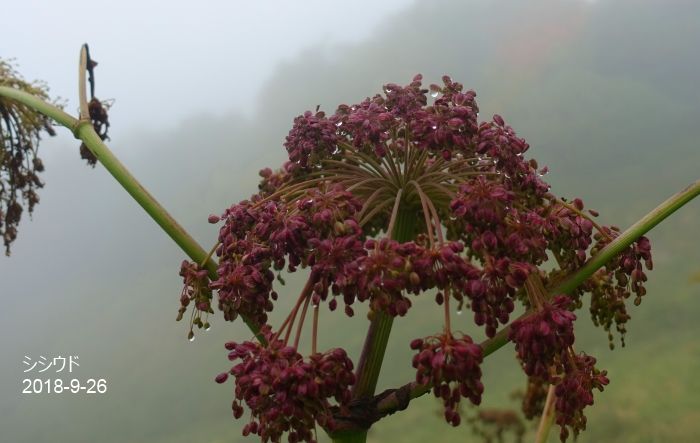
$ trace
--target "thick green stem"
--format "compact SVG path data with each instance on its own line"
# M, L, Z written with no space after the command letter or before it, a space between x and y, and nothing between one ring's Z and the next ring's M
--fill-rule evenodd
M353 399L359 399L368 398L374 395L378 379L393 321L393 317L380 311L375 311L366 338L365 344L357 368L357 381L353 389ZM396 219L393 236L396 241L404 242L412 239L415 229L415 214L406 210L399 210Z
M374 312L367 334L364 346L357 370L357 380L353 390L353 397L356 399L363 399L371 397L374 395L378 378L391 330L393 323L393 317L382 312Z
M0 86L0 96L4 96L15 100L53 119L73 132L75 137L83 141L100 162L134 199L195 263L203 263L206 259L205 266L211 279L217 279L217 263L211 258L207 258L209 253L197 243L138 181L114 155L98 136L89 120L78 120L57 107L47 103L40 99L17 89ZM244 317L243 319L253 332L258 335L259 329L258 325Z
M393 317L381 311L375 311L367 333L363 349L358 363L356 375L357 379L353 389L353 400L369 399L374 396L393 322ZM413 239L416 226L416 214L406 209L399 209L395 219L392 238L398 241L404 242ZM359 429L345 431L332 436L335 443L346 443L365 442L367 430Z
M332 439L333 443L365 443L367 438L367 431L365 430L361 431L350 430L344 431L333 434Z

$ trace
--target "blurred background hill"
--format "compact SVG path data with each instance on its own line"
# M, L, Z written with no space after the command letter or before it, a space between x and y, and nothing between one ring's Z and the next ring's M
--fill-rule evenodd
M411 1L384 16L366 37L342 43L317 43L273 66L252 100L227 103L185 118L166 129L135 128L114 134L110 146L163 204L206 248L216 240L216 230L205 219L255 192L259 168L279 166L286 157L282 142L295 116L318 105L331 113L339 103L355 103L380 91L384 82L407 84L415 73L423 73L426 83L437 83L444 73L476 92L483 119L499 113L532 145L528 155L551 168L548 180L558 196L582 198L588 207L600 210L602 222L627 227L670 195L700 177L700 56L700 3L680 0L601 0L594 2L557 0L439 1ZM217 315L211 332L197 334L194 344L186 341L186 324L175 322L181 281L177 274L183 255L100 166L91 171L78 159L77 144L65 135L42 144L47 183L32 221L24 220L11 258L0 259L0 351L0 441L15 442L245 442L230 412L231 386L213 384L213 376L229 367L223 342L251 336L241 323L227 324ZM655 268L642 306L632 307L626 347L609 351L605 332L592 326L586 309L578 313L577 348L593 354L609 372L611 383L587 412L588 428L580 442L692 442L700 432L700 322L700 285L694 277L700 269L700 202L693 202L651 232ZM107 378L109 389L105 395L61 394L20 395L23 355L79 355L81 365L75 378ZM427 395L411 404L410 408L377 424L370 434L371 442L477 442L466 425L454 429L443 423L437 403ZM416 301L407 318L396 321L379 389L401 385L413 377L409 340L438 331L441 313L427 297ZM510 345L486 360L486 407L518 408L509 393L525 385ZM367 321L360 314L350 320L322 312L322 346L346 345L352 356L358 355ZM298 292L299 278L290 278L282 297L282 305ZM187 100L179 91L157 106L182 107ZM141 120L145 123L158 108L143 106ZM462 329L480 337L465 313ZM235 84L216 84L218 90L241 88Z

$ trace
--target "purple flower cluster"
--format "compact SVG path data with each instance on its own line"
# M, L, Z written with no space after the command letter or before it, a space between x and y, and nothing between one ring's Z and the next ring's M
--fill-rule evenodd
M307 170L317 165L324 159L339 156L347 146L381 158L389 154L388 141L397 141L410 130L410 141L416 145L449 159L455 153L471 149L478 129L477 118L478 108L476 104L474 91L462 92L462 85L443 76L444 87L434 86L435 93L441 95L432 106L427 106L427 89L422 89L422 75L417 75L410 84L404 87L392 83L384 86L386 96L376 95L355 105L340 105L335 113L328 118L323 112L308 112L297 117L285 143L294 170ZM406 149L406 144L402 141L396 144L398 149Z
M358 256L365 254L362 244L362 232L353 216L359 208L359 204L351 194L336 186L325 189L311 189L304 192L297 201L286 203L276 199L265 200L260 197L234 205L223 214L224 223L219 234L220 245L216 252L219 259L218 280L211 283L211 287L219 290L219 305L226 319L232 320L242 313L261 324L267 323L267 313L273 309L272 301L277 298L277 293L273 290L274 270L281 270L287 265L289 271L294 272L299 265L310 266L316 304L327 297L329 287L333 285L345 286L344 266Z
M361 301L370 300L370 304L374 310L381 310L393 316L404 316L411 306L411 301L405 294L419 294L431 289L437 289L443 292L450 290L455 297L461 300L464 294L470 295L480 278L480 271L459 254L464 250L460 242L450 242L434 249L428 248L415 242L407 242L403 243L384 238L380 240L369 240L364 244L368 254L358 258L346 268L348 280L354 282L354 286L346 287L346 293Z
M439 153L444 159L449 160L458 153L469 151L474 143L474 136L478 130L477 115L479 110L475 101L476 93L471 90L462 93L463 86L459 83L453 82L449 76L442 76L444 86L431 85L432 95L439 96L432 106L418 109L407 115L408 125L411 129L412 135L417 145L432 152Z
M650 271L653 267L650 241L645 237L640 237L637 241L623 251L602 268L580 288L580 291L587 291L591 293L590 311L595 325L601 325L608 332L611 349L613 345L613 337L610 329L614 323L621 337L621 342L624 347L624 337L626 330L626 322L630 319L625 302L631 295L635 293L634 304L639 306L646 291L644 284L647 278L644 268ZM596 233L594 237L596 242L591 251L592 255L596 253L619 235L619 229L615 227L603 227L603 233Z
M523 368L529 379L528 392L523 407L526 415L532 417L536 413L532 408L543 400L543 385L555 384L555 399L556 419L561 428L560 438L563 443L570 433L567 427L573 429L574 435L585 429L586 419L583 413L585 407L593 404L593 388L601 390L609 383L605 371L600 371L595 368L596 359L585 354L575 355L572 347L574 342L573 323L577 317L569 310L573 301L564 295L555 297L551 302L545 302L538 311L512 324L509 339L515 343L517 352Z
M568 359L565 363L565 372L562 379L555 388L556 400L555 404L556 416L556 422L561 426L560 438L563 443L568 437L569 431L566 427L572 428L575 438L580 431L585 429L586 423L586 418L583 414L583 410L586 406L593 405L593 389L597 389L602 392L604 388L609 382L606 371L600 371L595 368L596 359L582 353Z
M290 181L292 177L292 175L286 166L290 166L291 162L287 162L283 168L277 171L274 171L270 168L265 168L258 172L262 179L258 186L261 196L268 196L272 194Z
M290 441L309 440L314 415L324 428L332 428L326 400L333 395L342 406L350 379L342 372L352 365L341 350L315 355L304 361L297 349L286 346L300 311L294 343L298 343L308 306L326 302L333 312L342 301L346 315L354 316L355 302L367 302L371 310L403 317L412 306L412 297L435 290L437 303L445 307L445 333L411 342L418 354L413 359L419 384L433 383L435 394L444 400L446 420L455 425L460 421L456 406L463 396L478 404L484 387L480 383L482 351L468 336L452 336L449 303L467 304L475 322L492 338L500 325L507 324L518 300L538 312L513 324L510 335L526 374L540 386L528 405L539 404L543 384L559 382L578 400L565 424L576 429L588 398L578 394L573 383L588 371L588 359L571 363L574 314L569 310L580 307L583 292L592 293L591 312L595 322L609 331L613 321L621 333L628 318L624 301L634 292L637 304L645 293L643 263L651 270L650 246L645 237L622 253L570 295L547 300L545 287L533 298L527 282L540 277L551 284L575 271L618 235L616 229L598 226L579 198L569 201L555 197L542 177L548 171L524 156L530 147L499 115L479 124L475 93L444 76L442 86L431 85L432 104L418 74L407 87L387 83L383 92L354 105L340 105L332 115L309 111L297 117L285 141L288 159L278 171L264 168L258 194L209 219L213 224L222 221L216 251L219 277L207 287L218 292L219 307L229 321L241 315L268 329L268 315L278 297L273 281L284 271L309 270L308 282L281 328L286 337L265 347L248 342L232 347L237 388L233 411L240 416L242 401L250 407L255 418L245 430L276 441L288 430ZM186 273L187 294L195 294L195 285L207 285L194 268ZM320 375L321 367L336 368L336 384ZM284 403L301 389L314 400ZM541 269L551 256L557 264L550 272ZM274 380L284 371L286 381L273 390ZM317 334L318 310L314 310L313 334ZM200 296L187 295L186 303Z
M471 338L465 335L459 338L444 334L423 339L416 339L411 342L410 347L418 352L413 359L413 367L417 369L416 380L419 384L433 383L433 392L436 397L442 399L445 409L444 413L446 421L454 426L458 426L461 420L458 411L458 405L462 397L467 398L475 405L480 404L483 391L480 365L483 359L483 353L481 347L473 342Z
M214 312L211 307L212 292L209 286L210 281L206 270L202 269L195 263L187 261L182 261L180 275L183 278L184 284L180 299L181 306L178 311L177 321L181 321L188 305L192 302L194 305L195 314L187 337L192 340L194 336L192 328L192 324L196 325L200 328L209 329L209 323L201 321L201 312L214 314Z
M528 377L527 386L522 399L521 408L526 419L530 420L541 415L545 406L549 383L537 377Z
M573 200L572 205L555 204L547 217L547 230L549 234L549 241L550 249L555 253L562 265L562 269L570 271L577 269L585 263L588 250L593 240L593 222L582 214L584 203L578 198Z
M324 112L318 112L314 113L307 111L302 115L295 118L293 127L286 139L285 146L289 154L289 158L293 165L292 169L300 168L304 169L317 164L321 160L332 156L337 153L340 138L336 133L336 126L332 121L326 118Z
M572 301L564 295L558 295L550 302L544 302L542 308L535 313L524 318L513 322L510 330L509 339L515 343L516 351L521 362L525 373L529 376L549 381L553 381L555 373L563 369L562 362L566 360L569 349L574 344L574 333L573 326L576 316L568 310Z
M273 336L268 328L263 332L270 343L266 347L254 342L226 343L230 360L238 362L226 373L219 374L216 378L217 383L224 383L230 373L235 379L235 399L232 405L234 418L241 418L244 402L251 411L251 420L243 429L243 435L258 434L264 442L270 441L279 442L283 433L288 432L288 442L316 442L314 432L316 423L328 430L334 430L331 399L343 408L350 400L350 388L354 383L353 365L343 349L334 349L305 359L294 349Z

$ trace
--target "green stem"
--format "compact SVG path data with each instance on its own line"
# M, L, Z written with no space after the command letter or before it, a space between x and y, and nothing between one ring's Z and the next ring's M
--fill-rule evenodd
M549 438L549 434L554 423L555 415L553 411L547 415L543 424L542 432L539 437L536 441L536 443L546 443Z
M205 267L208 271L210 279L217 279L217 264L208 254L192 237L158 202L138 181L115 156L103 142L95 131L89 120L78 120L57 107L46 102L32 95L14 88L0 86L0 95L13 99L53 119L61 125L71 130L75 136L83 142L109 172L136 201L194 262L199 263L205 262ZM244 316L244 321L259 338L259 326Z
M546 443L548 439L551 428L554 422L555 414L554 406L555 398L555 386L550 384L548 391L543 410L540 420L535 438L535 443Z
M80 123L78 119L75 118L61 109L19 89L5 86L0 86L0 95L17 101L40 113L53 119L58 123L66 127L75 133L77 128Z
M669 198L630 227L601 250L582 267L549 292L553 294L569 293L592 275L614 257L629 246L635 241L676 211L700 194L700 179ZM377 405L377 413L381 415L391 414L399 409L402 402L396 392L407 392L410 399L414 399L421 396L430 391L432 385L421 385L413 382L405 385L382 398ZM502 329L492 338L480 343L485 357L493 353L505 345L508 341L510 325ZM530 314L529 311L518 318L523 318Z
M359 399L369 398L374 395L378 378L391 329L393 321L393 317L380 311L375 311L370 325L363 350L357 368L357 380L353 389L353 399ZM416 215L408 211L399 209L394 227L394 232L392 236L395 240L402 242L408 241L413 238Z
M353 400L369 399L374 395L393 323L393 317L381 311L375 311L373 315L358 364L356 374L357 380L353 388ZM416 226L416 215L405 209L399 209L396 216L392 238L398 241L403 242L413 239ZM356 430L349 430L332 435L334 443L362 443L366 441L367 429L358 429Z
M362 431L348 430L333 434L332 439L333 443L365 443L367 438L367 431Z

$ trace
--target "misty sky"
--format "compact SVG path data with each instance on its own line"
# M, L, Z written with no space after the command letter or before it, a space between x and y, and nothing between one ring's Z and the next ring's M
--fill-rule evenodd
M109 145L161 203L208 249L217 232L205 219L255 192L258 169L279 166L286 156L282 143L295 116L318 105L331 113L339 103L355 103L380 91L384 82L408 83L415 73L424 73L426 84L437 83L444 73L476 90L482 119L499 112L533 146L527 154L552 167L548 179L559 196L582 197L589 207L601 210L602 222L627 226L671 194L698 178L697 123L700 119L700 60L700 5L686 0L528 0L421 0L293 1L111 2L0 0L0 57L15 59L25 79L44 79L75 115L78 52L87 41L97 62L97 97L113 100ZM222 342L250 336L240 322L226 325L218 314L211 332L188 344L185 324L175 322L181 279L176 275L184 256L100 166L86 167L69 132L59 128L59 136L41 143L46 185L32 220L24 216L11 258L0 257L0 443L132 442L160 443L240 441L240 423L230 419L231 393L211 382L228 364ZM655 271L651 274L649 296L634 312L626 351L607 352L606 333L591 327L584 308L580 346L598 355L613 379L580 441L642 442L649 434L663 441L679 441L698 432L700 397L682 397L693 389L700 363L695 314L700 311L700 286L688 283L687 275L700 269L700 250L695 243L700 208L696 201L653 231ZM43 354L80 354L80 378L106 377L111 388L106 396L21 396L22 356ZM397 322L391 338L398 340L379 385L387 387L412 378L408 342L418 332L432 334L440 312ZM415 438L447 443L463 442L468 430L445 427L439 418L415 409L393 416L369 441L376 442L411 425ZM510 352L490 358L487 373L512 370L506 378L487 380L487 404L508 405L511 380L521 381ZM355 357L362 340L363 315L352 320L323 318L329 328L320 345L344 344ZM675 378L664 376L662 384L638 389L649 378L665 372L662 358L648 363L648 354L670 356L680 348L689 358L674 365ZM636 441L618 430L630 427L641 436ZM428 398L419 407L433 407ZM291 278L290 293L298 282Z
M114 2L24 0L2 2L3 25L0 29L0 57L16 59L25 78L46 80L54 95L68 99L67 110L75 109L77 56L82 42L90 43L93 57L101 64L96 72L98 97L117 99L111 115L116 120L115 135L134 126L155 128L182 123L185 118L197 113L219 114L230 109L246 111L256 107L255 97L276 66L295 57L306 48L361 41L370 35L381 21L411 4L412 0L361 0L343 3L320 0L298 1L276 0L252 1L198 1L141 1L129 0Z

